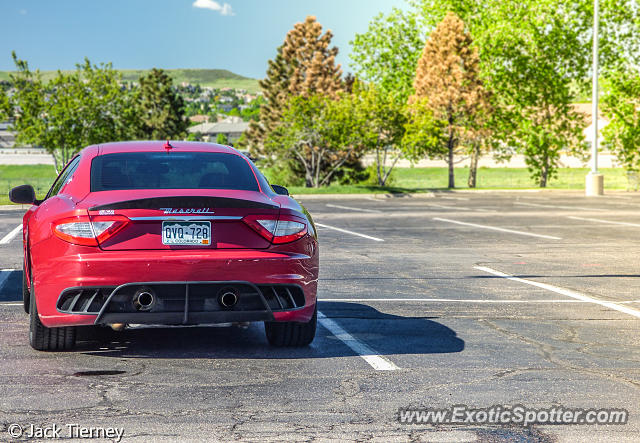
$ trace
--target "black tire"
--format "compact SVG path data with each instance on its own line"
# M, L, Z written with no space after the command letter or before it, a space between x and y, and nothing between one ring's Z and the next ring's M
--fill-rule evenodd
M270 345L280 347L300 347L309 345L313 340L315 336L317 324L317 304L313 316L310 321L306 323L292 322L265 322L265 331L267 339Z
M43 351L64 351L72 349L75 345L76 337L76 327L67 327L49 328L44 326L39 319L35 298L35 291L32 290L32 296L30 296L30 322L29 339L31 347L36 350ZM33 290L33 281L31 287Z
M23 306L25 313L29 314L30 306L30 294L29 289L27 283L27 278L25 269L23 264L23 275L22 288Z

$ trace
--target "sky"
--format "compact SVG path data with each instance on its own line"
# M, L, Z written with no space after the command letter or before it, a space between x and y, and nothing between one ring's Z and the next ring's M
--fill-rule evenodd
M325 29L331 29L334 35L333 43L340 49L337 61L342 64L344 72L350 72L349 63L350 42L356 34L365 32L372 17L382 12L387 13L394 7L406 8L405 0L176 0L0 0L0 19L2 23L2 34L0 38L0 70L14 70L10 51L15 50L19 58L27 60L31 68L43 70L72 69L87 56L93 63L111 62L116 69L183 68L204 68L227 69L241 75L254 78L264 78L268 60L275 56L276 50L295 23L303 21L309 15L315 15Z

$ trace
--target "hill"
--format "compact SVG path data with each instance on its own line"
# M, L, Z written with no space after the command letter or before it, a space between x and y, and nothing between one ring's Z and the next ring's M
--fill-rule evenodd
M173 79L176 84L185 82L218 88L228 87L238 89L245 89L252 92L256 92L260 90L258 80L242 76L227 70L219 69L167 69L166 71ZM150 70L118 70L122 73L124 81L129 81L136 82L140 76L148 72ZM55 76L56 71L41 71L44 80L47 81ZM10 71L0 71L0 80L8 80Z

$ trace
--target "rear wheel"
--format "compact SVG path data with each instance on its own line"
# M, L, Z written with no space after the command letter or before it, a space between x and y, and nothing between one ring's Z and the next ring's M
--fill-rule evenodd
M40 320L38 315L35 297L35 293L32 282L31 287L32 289L30 299L30 324L29 339L31 347L40 351L63 351L73 349L76 339L76 328L71 326L65 327L49 328L43 325Z
M310 321L306 323L292 322L265 322L265 329L267 340L271 345L281 347L299 347L309 345L313 340L315 336L317 323L317 304L313 316Z

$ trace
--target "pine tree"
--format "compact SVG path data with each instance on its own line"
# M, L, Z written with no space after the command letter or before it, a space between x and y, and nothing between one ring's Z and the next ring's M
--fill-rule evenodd
M410 99L410 103L417 103L426 99L426 107L432 111L435 118L445 122L446 158L449 169L448 187L454 188L454 152L461 139L468 135L468 131L473 130L480 115L486 108L487 95L479 76L479 56L470 36L465 30L465 23L455 14L450 12L429 36L418 64L414 84L415 93Z
M338 53L338 47L329 47L333 34L329 29L322 35L322 25L317 22L315 16L308 16L304 23L297 23L287 35L282 50L283 58L292 66L291 77L289 85L289 93L293 95L309 96L313 94L327 95L332 97L343 88L340 65L335 65L335 58Z
M263 149L263 142L267 135L273 133L276 129L282 117L282 113L287 101L291 66L290 67L285 61L282 55L282 46L278 48L277 54L274 60L268 60L267 76L259 82L265 100L260 109L259 116L259 120L250 122L249 128L242 138L239 143L242 148L248 148L255 154L264 154Z
M259 82L267 103L261 107L259 122L252 122L242 144L256 154L264 154L264 140L276 131L291 97L300 96L307 97L314 94L328 95L334 97L337 92L344 89L340 65L335 65L335 58L338 52L338 47L330 47L332 33L328 29L323 35L321 26L313 16L308 16L304 22L296 24L287 34L283 43L278 49L275 59L269 60L266 78Z
M140 87L138 99L138 110L141 123L139 131L141 138L151 140L172 139L180 139L185 137L188 123L185 117L183 98L173 88L171 79L164 70L154 68L145 76L139 77Z

